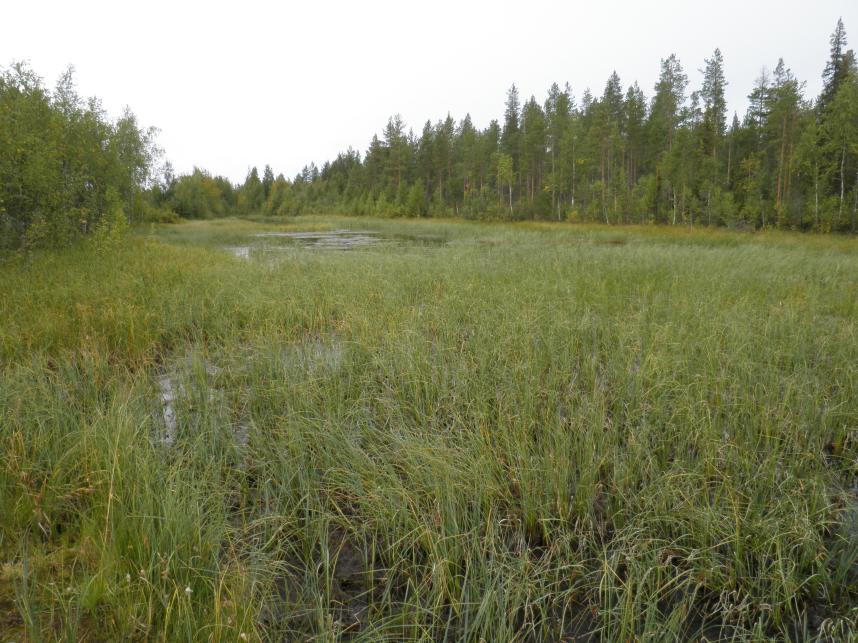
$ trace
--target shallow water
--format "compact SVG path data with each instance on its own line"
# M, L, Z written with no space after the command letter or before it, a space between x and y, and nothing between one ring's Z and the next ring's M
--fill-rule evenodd
M438 246L448 242L444 238L428 235L382 235L380 231L338 229L329 231L262 232L252 235L254 241L247 245L224 246L224 248L237 257L248 260L255 256L266 255L269 259L272 253L297 249L324 251L343 251L380 246Z
M237 445L241 447L246 446L249 440L252 423L251 417L245 412L235 413L230 407L227 390L219 386L218 377L224 368L207 359L195 358L188 354L170 361L154 378L157 391L158 410L155 434L153 438L166 447L173 447L179 437L180 423L192 427L194 414L203 412L202 404L217 418L216 423L230 430ZM345 346L335 335L326 338L310 337L278 346L275 353L277 361L294 377L317 377L335 373L340 369L345 358ZM272 346L259 347L248 347L251 353L242 359L254 360L253 351L260 350L271 353Z
M213 386L208 381L202 382L192 376L193 367L188 357L177 361L155 378L158 391L158 397L162 426L157 437L163 445L169 447L174 445L178 437L179 417L179 407L185 413L188 409L188 401L195 396L204 395L208 404L213 404L223 400L224 390ZM246 443L249 429L243 422L233 426L237 441L241 444ZM217 365L205 362L203 368L206 378L214 378L222 371Z
M236 257L245 259L249 259L251 250L250 246L229 246L224 248L233 253Z
M253 235L258 238L280 239L288 243L310 249L322 249L345 250L353 248L369 246L384 240L378 232L372 231L333 230L318 232L266 232Z
M176 397L176 388L172 378L168 375L163 375L157 379L157 381L164 425L164 432L161 437L161 441L166 445L170 446L175 442L177 429L177 423L175 407Z

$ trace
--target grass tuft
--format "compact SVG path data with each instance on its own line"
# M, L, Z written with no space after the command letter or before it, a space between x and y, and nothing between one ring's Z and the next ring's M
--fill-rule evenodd
M90 640L505 640L796 639L847 640L858 636L858 247L848 238L531 224L508 225L309 217L300 221L226 220L153 227L105 253L85 247L4 259L0 273L0 626L7 638ZM385 241L342 253L289 246L242 258L223 248L251 244L259 231L331 230L372 229ZM164 441L164 377L170 381L176 435Z

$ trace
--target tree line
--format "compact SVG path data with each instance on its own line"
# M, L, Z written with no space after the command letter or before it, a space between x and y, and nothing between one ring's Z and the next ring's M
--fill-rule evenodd
M705 61L695 89L675 54L663 59L651 98L635 83L625 88L614 72L598 97L587 89L577 101L569 86L552 85L542 103L533 96L524 100L514 85L508 90L503 117L478 130L468 115L457 122L450 115L434 123L427 121L418 135L408 129L399 116L390 117L380 137L374 135L364 155L350 149L319 168L312 163L290 180L266 167L261 178L256 168L237 186L199 170L166 182L159 197L183 216L210 216L232 212L261 212L273 215L332 212L384 216L456 216L468 218L579 220L618 223L702 224L755 228L769 227L825 231L856 231L858 212L858 67L841 19L830 38L830 57L823 70L823 89L815 100L805 96L805 86L780 58L771 72L763 70L750 91L747 113L727 118L725 63L718 48Z
M83 100L76 92L70 69L50 91L29 67L18 63L0 71L0 247L66 243L93 232L143 220L164 221L256 213L280 216L329 212L382 216L454 216L478 219L533 219L742 227L855 232L858 227L858 65L841 19L830 37L830 56L823 70L821 95L807 98L805 86L780 58L771 73L764 69L751 88L746 115L727 119L725 62L718 48L704 62L695 90L675 54L663 59L651 98L635 83L625 88L614 72L598 97L586 89L578 100L569 86L552 85L543 101L521 97L515 85L508 90L503 116L479 130L469 116L428 121L417 135L397 116L391 117L363 154L350 149L320 167L311 163L290 180L265 165L262 176L254 166L241 185L198 168L177 177L168 163L160 169L154 130L140 127L130 110L114 121L108 118L96 99Z

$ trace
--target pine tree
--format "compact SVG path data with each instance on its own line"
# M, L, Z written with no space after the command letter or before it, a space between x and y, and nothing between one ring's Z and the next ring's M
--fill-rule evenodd
M496 181L497 173L494 165L496 154L499 150L501 133L501 127L498 121L493 119L485 130L481 133L479 149L481 179L481 192L489 193L494 190L499 192L500 188Z
M672 53L668 58L662 60L660 76L655 86L655 93L652 104L651 111L652 134L656 137L655 143L657 148L670 147L675 130L680 124L682 111L685 101L685 92L688 80L676 55Z
M754 132L758 141L761 142L762 135L768 116L768 112L770 84L770 77L767 69L763 67L760 72L760 74L755 81L754 87L748 96L749 106L744 125Z
M793 175L793 158L798 136L797 130L801 105L803 85L797 81L790 69L785 66L783 59L779 59L778 63L773 73L772 85L766 96L767 104L766 108L767 116L765 138L769 149L768 154L771 163L775 166L774 205L779 227L788 226L788 211Z
M519 139L520 135L520 103L518 90L514 83L508 91L505 105L504 120L504 124L501 136L501 147L504 152L512 158L514 172L518 171L518 161L520 145Z
M409 162L407 141L404 131L404 124L400 115L397 114L389 118L384 134L384 142L387 149L387 166L386 170L388 179L398 191L403 179L403 173L407 171Z
M422 180L426 191L431 190L435 173L433 161L434 137L435 133L431 121L427 120L423 128L422 134L417 143L416 160L416 168L417 174ZM426 197L428 200L428 191Z
M547 143L550 156L550 166L547 179L551 194L551 214L560 218L560 212L558 196L562 199L563 189L566 182L565 167L561 160L564 153L564 148L567 138L566 134L570 127L572 119L573 102L571 97L571 93L568 84L562 92L557 83L553 83L549 91L544 108L547 124L548 139Z
M726 106L725 93L726 83L723 67L723 58L720 50L716 48L711 59L705 59L705 67L703 71L703 84L699 95L703 105L702 119L699 129L700 143L704 157L701 162L703 190L708 223L712 223L713 195L719 199L721 189L722 165L720 156L726 131Z
M602 97L593 107L594 118L591 130L592 142L598 149L600 203L605 222L610 223L609 210L618 215L618 206L616 178L617 174L616 162L623 156L622 134L621 129L623 125L624 107L623 93L619 77L614 70L607 82Z
M453 142L455 130L455 125L452 117L449 113L444 121L438 121L435 127L435 133L433 143L433 164L435 168L437 181L436 197L436 206L445 212L448 204L449 183L452 175L453 155Z
M477 183L479 170L479 158L478 153L477 132L473 125L470 114L466 114L465 118L460 123L456 133L455 151L454 156L456 157L458 166L455 173L459 178L463 204L467 201Z
M645 142L644 137L647 114L646 98L636 81L626 92L624 104L624 119L627 144L626 165L626 171L630 189L637 182L640 165L644 151Z
M657 190L660 196L656 203L656 220L661 220L660 210L664 207L671 207L673 211L672 221L676 222L677 206L676 177L670 169L678 169L676 162L666 163L666 155L671 152L676 133L682 120L685 92L688 80L676 55L672 53L668 58L661 61L661 72L655 87L655 94L653 98L648 126L649 149L648 160L655 169Z
M520 152L520 167L525 183L525 196L532 214L536 197L540 189L543 164L546 146L546 127L544 113L533 95L523 107Z

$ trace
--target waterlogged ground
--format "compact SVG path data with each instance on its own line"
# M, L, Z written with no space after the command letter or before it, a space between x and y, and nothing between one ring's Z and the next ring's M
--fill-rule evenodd
M254 245L230 246L226 248L231 251L237 256L243 258L250 258L252 250L254 255L269 255L273 252L293 249L332 250L350 250L375 245L389 240L372 231L331 230L331 231L297 232L255 232L248 241Z
M671 229L306 217L301 218L203 221L141 229L124 244L2 259L0 271L0 628L3 640L520 640L851 640L858 629L858 242L847 238Z
M363 250L386 251L412 247L443 245L449 242L451 238L438 230L424 229L417 227L383 225L379 222L381 229L366 227L373 222L359 219L332 219L329 225L294 220L286 225L282 219L261 218L252 220L226 220L188 224L189 228L167 233L176 240L187 243L215 244L219 241L223 243L222 248L243 259L262 258L270 261L278 259L278 255L306 250L325 251ZM334 227L337 223L352 227Z

